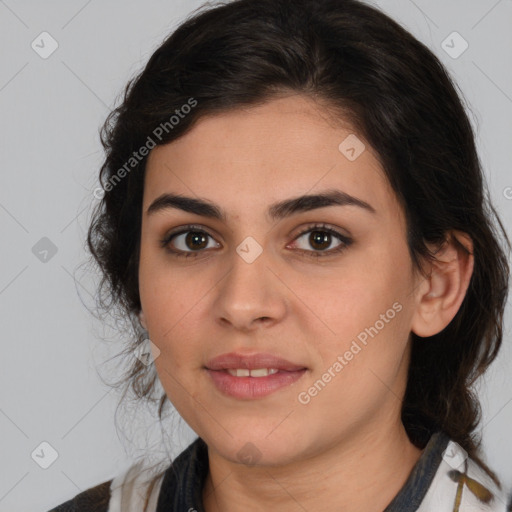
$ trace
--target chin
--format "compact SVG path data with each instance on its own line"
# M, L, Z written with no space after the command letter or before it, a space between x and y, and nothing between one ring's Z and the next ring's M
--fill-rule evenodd
M225 438L220 444L216 443L213 444L213 449L224 458L234 463L243 464L249 466L280 466L292 463L302 458L304 447L300 446L296 441L290 441L297 438L283 431L283 436L271 440L272 434L268 436L269 429L266 429L265 433L259 436L254 434L250 429L247 429L248 435L239 435L229 439Z

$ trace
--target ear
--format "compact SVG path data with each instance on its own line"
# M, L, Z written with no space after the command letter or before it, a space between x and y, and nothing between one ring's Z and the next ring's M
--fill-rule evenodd
M141 309L138 316L139 316L139 320L143 328L147 330L147 326L145 316L142 310L143 309Z
M432 336L440 332L449 324L456 314L462 303L469 285L474 266L473 245L471 238L461 231L454 230L449 233L445 242L438 250L436 254L436 260L430 266L430 275L426 278L422 277L420 283L416 289L416 309L412 319L411 330L420 337L427 337Z

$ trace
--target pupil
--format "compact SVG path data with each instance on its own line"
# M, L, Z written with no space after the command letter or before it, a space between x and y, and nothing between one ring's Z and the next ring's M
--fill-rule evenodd
M194 232L189 232L186 237L186 241L187 245L191 248L200 249L204 248L205 247L202 247L207 245L206 237L204 233ZM196 245L196 242L202 243L202 245Z
M323 249L327 248L330 244L329 239L331 235L329 233L318 231L312 231L310 237L310 241L313 247L317 248L318 249ZM322 245L320 246L322 247L317 247L316 244Z

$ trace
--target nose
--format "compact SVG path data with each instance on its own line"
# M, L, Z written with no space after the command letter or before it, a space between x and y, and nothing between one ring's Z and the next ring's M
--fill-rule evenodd
M234 329L247 332L262 326L268 327L282 320L287 310L286 288L276 274L275 267L264 251L253 261L249 263L234 250L230 269L215 289L216 296L213 306L213 313L216 317L216 320L224 326L230 325Z

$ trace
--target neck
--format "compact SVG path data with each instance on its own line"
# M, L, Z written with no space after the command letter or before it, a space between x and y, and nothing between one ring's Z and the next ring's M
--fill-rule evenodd
M226 460L209 450L209 471L203 491L204 508L206 512L239 512L249 510L257 512L278 509L282 512L290 512L300 510L321 510L325 512L354 512L364 510L368 512L381 512L401 489L421 454L421 450L410 442L403 426L400 422L389 428L374 429L370 432L359 432L349 439L345 439L329 449L310 458L284 466L258 466L248 467Z

